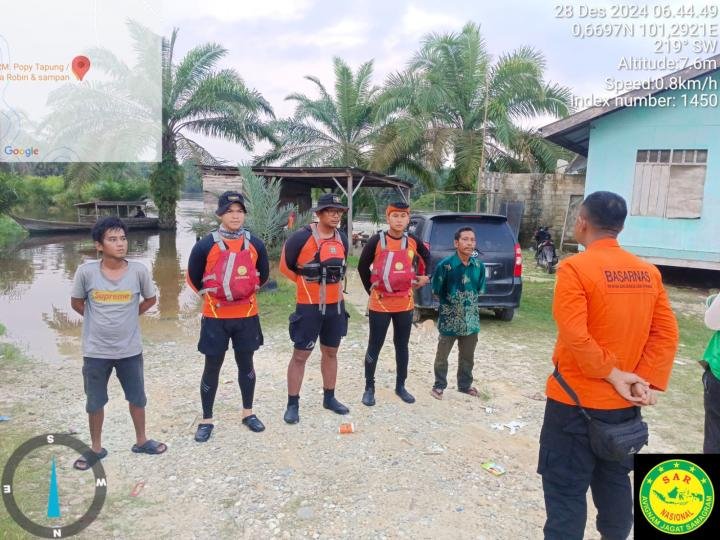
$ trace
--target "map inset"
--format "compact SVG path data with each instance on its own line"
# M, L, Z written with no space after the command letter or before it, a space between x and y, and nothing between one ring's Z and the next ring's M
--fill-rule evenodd
M159 0L127 0L123 2L107 2L100 0L66 0L62 1L26 0L22 9L5 10L0 21L0 162L152 162L161 160L162 73Z

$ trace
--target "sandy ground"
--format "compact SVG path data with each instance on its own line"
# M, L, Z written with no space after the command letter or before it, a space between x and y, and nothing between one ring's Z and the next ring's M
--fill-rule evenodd
M540 479L535 472L539 431L544 407L543 384L550 371L550 353L554 336L529 340L508 324L486 320L477 349L475 375L483 400L456 393L453 379L443 402L429 396L437 332L431 320L418 325L411 336L411 361L407 387L418 399L409 406L394 395L394 360L391 345L383 349L377 375L377 405L369 409L360 403L363 387L363 360L368 321L361 315L352 317L350 331L342 346L337 396L352 409L348 418L323 410L318 352L310 358L301 397L301 423L290 427L281 420L286 400L285 374L291 348L285 327L264 330L266 344L256 355L257 385L255 411L268 427L263 434L250 433L240 422L240 398L234 365L230 359L222 371L215 412L216 426L212 439L204 445L192 441L200 408L198 392L203 357L195 351L198 321L144 321L149 435L167 443L170 451L160 457L131 454L133 431L119 384L112 378L103 442L110 454L104 462L108 476L108 500L100 517L80 538L487 538L498 539L541 538L545 514ZM3 388L0 404L32 434L76 430L79 438L89 442L79 361L77 357L58 360L35 360L11 373ZM649 450L698 451L701 439L699 423L679 436L669 408L682 399L679 395L649 413L652 436ZM357 279L350 282L350 301L364 314L366 298ZM507 468L506 475L495 477L480 466L492 460ZM355 422L357 434L338 435L342 421ZM585 538L599 538L591 509ZM699 369L687 361L676 367L699 377ZM515 433L497 427L513 420L522 425ZM686 413L699 418L697 395ZM73 474L70 460L57 464L66 474ZM145 484L136 498L129 495L141 480ZM451 374L456 366L455 350L451 357Z

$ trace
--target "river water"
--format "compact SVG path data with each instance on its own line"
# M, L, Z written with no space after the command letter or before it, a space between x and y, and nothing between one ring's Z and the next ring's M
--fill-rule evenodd
M98 257L88 232L57 236L41 236L28 238L16 250L0 255L0 322L7 328L7 336L30 355L50 361L80 354L79 342L82 318L70 308L70 292L74 274L80 264ZM202 198L180 200L177 212L178 227L176 231L129 231L128 258L142 262L149 268L158 291L159 302L141 318L143 333L166 334L169 340L174 333L182 331L181 321L197 317L199 304L196 294L185 284L185 271L190 252L195 242L195 234L188 230L191 221L203 211Z

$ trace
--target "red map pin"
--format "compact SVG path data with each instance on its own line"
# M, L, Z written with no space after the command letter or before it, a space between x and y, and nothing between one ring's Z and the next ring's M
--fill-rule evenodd
M90 68L90 60L85 56L80 55L75 57L72 62L72 70L78 80L82 81L85 75Z

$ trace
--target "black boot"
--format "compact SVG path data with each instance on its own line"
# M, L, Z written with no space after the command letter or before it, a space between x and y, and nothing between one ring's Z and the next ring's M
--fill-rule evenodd
M366 388L362 397L362 403L367 406L374 406L376 402L374 396L375 390L373 386Z
M285 412L284 417L284 421L289 424L295 424L299 422L299 404L294 404L292 405L288 405Z
M415 397L406 390L404 386L400 386L396 388L395 393L406 403L410 404L415 402Z
M323 407L332 411L338 414L344 415L349 413L349 409L344 405L337 400L334 396L334 389L324 389L324 394Z

